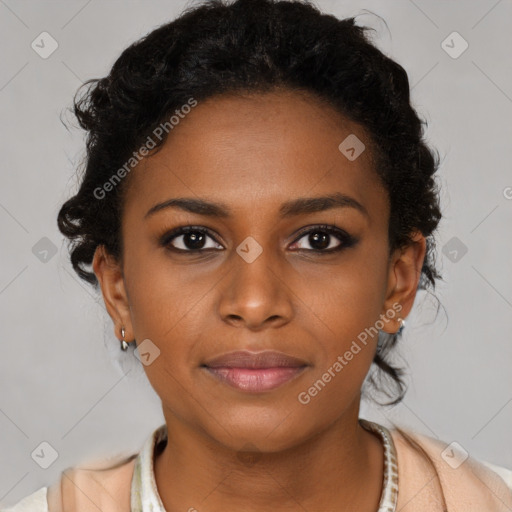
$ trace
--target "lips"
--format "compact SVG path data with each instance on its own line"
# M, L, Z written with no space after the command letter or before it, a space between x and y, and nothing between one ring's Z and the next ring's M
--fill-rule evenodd
M279 352L266 350L261 352L239 351L222 354L206 362L202 366L211 376L224 383L243 392L256 393L269 392L296 378L303 373L309 364L304 360Z
M267 350L260 352L238 351L222 354L204 363L203 366L210 368L242 368L255 369L278 368L300 368L308 365L306 361L280 352Z

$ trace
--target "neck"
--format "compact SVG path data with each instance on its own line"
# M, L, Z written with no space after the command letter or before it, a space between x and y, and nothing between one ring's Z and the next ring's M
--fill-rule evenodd
M383 470L383 447L379 438L362 427L358 421L358 407L354 413L340 418L325 430L286 450L266 453L256 452L253 456L246 452L242 454L220 444L203 433L191 429L169 414L166 418L168 437L167 444L161 453L155 453L154 471L158 492L167 511L196 509L200 511L219 510L223 508L239 509L249 512L305 510L347 510L356 509L362 512L373 512L377 510L382 490Z

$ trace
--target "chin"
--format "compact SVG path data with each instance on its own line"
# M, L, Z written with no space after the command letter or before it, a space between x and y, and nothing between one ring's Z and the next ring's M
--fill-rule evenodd
M319 430L308 431L304 430L305 423L295 419L290 421L293 415L281 414L271 414L267 411L266 413L259 412L244 415L240 418L228 422L225 418L214 425L215 433L210 431L210 435L226 447L235 451L247 451L257 453L277 453L291 448L305 441Z

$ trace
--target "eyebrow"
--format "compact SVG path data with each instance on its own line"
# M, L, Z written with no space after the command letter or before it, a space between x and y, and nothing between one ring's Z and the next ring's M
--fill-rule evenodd
M287 218L304 214L308 214L325 211L335 208L353 208L369 218L369 214L366 208L362 204L352 197L342 193L336 193L325 196L299 198L285 202L281 206L279 211L281 218ZM202 199L182 197L184 198L173 198L157 204L150 208L144 217L145 219L153 215L158 212L171 207L180 209L184 211L210 217L223 218L230 218L232 211L228 206L222 203L213 202Z

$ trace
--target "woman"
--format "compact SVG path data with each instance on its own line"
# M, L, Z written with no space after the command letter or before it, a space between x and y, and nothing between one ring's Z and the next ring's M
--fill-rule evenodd
M44 487L13 507L11 511L176 511L357 510L363 512L503 511L512 509L512 471L468 457L462 447L358 418L364 380L372 369L370 381L379 389L378 371L394 385L393 405L405 395L400 371L389 360L419 290L434 286L440 276L434 265L434 233L441 218L435 175L439 160L423 140L422 125L409 100L409 83L404 69L373 46L353 18L339 20L299 1L239 0L232 3L217 0L189 10L174 22L161 26L123 52L106 78L90 81L84 95L75 100L75 114L88 135L86 167L79 192L62 206L57 219L61 232L72 241L71 261L80 278L100 288L122 350L134 350L161 402L166 423L155 430L139 453L103 468L70 467L50 488Z

